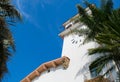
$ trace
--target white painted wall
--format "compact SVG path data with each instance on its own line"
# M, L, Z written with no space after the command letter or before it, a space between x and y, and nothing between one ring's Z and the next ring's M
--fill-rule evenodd
M66 56L70 58L70 65L68 69L67 68L68 72L71 71L71 74L69 75L73 81L69 81L72 82L84 82L84 79L90 79L89 67L88 66L91 60L91 57L87 55L87 52L89 48L91 48L95 47L95 43L94 42L90 42L84 45L82 45L83 40L84 38L83 36L79 37L78 35L72 34L70 35L65 37L63 45L64 45L63 47L62 56ZM77 45L76 43L72 43L73 38L75 41L78 41ZM81 43L80 41L81 39Z

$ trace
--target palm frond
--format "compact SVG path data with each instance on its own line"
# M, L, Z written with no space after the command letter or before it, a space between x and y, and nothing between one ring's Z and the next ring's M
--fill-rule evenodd
M7 64L7 62L12 55L11 51L13 51L11 50L15 51L15 46L13 37L11 32L9 28L9 23L13 24L14 23L15 23L19 20L21 20L21 16L19 12L15 9L13 5L11 5L10 0L0 0L0 82L1 80L8 71Z
M96 48L92 48L88 50L89 55L93 55L97 53L98 54L102 54L100 53L104 54L102 53L108 53L112 52L111 48L107 47L98 47Z
M81 5L78 4L77 6L78 10L80 16L84 16L86 13L85 14L85 10L82 6L81 8Z
M95 68L97 69L97 73L100 73L105 65L108 63L109 61L112 60L112 55L105 55L105 56L100 56L94 60L90 65L90 66L89 66L91 70ZM96 67L97 67L97 68Z
M12 22L14 22L16 19L21 20L21 16L19 12L14 8L14 6L8 3L6 4L0 4L1 9L0 13L1 11L0 16L7 18L5 19L8 20Z
M109 74L109 72L113 71L115 69L115 65L112 66L108 69L107 70L103 75L104 76L108 74Z
M79 35L83 35L86 36L89 32L90 30L87 28L82 28L80 29L76 29L71 32L75 33Z

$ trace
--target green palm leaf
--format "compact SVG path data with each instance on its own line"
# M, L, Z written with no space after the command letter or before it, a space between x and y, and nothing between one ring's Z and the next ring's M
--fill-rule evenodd
M111 61L112 57L112 55L107 55L103 56L100 56L95 59L90 65L90 67L89 65L90 69L93 69L97 67L97 73L100 73L105 65L110 61Z

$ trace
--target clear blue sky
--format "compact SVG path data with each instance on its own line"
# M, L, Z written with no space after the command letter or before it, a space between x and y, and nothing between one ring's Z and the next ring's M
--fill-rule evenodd
M13 3L23 16L23 23L20 23L18 24L14 27L12 27L12 30L15 41L16 47L16 52L12 54L14 54L14 55L10 60L8 64L9 73L7 74L3 80L3 82L18 82L35 69L41 64L48 61L55 59L61 56L62 48L62 44L63 40L57 35L63 30L62 24L66 21L73 16L77 14L77 11L76 4L80 3L81 4L82 4L82 0L14 0ZM88 0L94 2L95 2L97 5L99 0ZM120 4L119 0L113 0L118 2L116 5L117 7L119 2Z

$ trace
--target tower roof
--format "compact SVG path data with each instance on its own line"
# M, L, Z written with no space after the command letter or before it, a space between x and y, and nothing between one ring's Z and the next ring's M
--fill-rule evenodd
M76 15L68 20L69 21L66 21L63 25L65 28L65 30L60 33L59 36L63 38L65 37L63 36L69 35L71 32L72 31L79 27L80 27L84 24L79 21L80 15L78 14Z
M39 76L45 71L49 70L51 68L55 68L61 65L66 69L68 67L70 59L68 57L64 56L63 57L56 59L52 61L47 62L41 65L31 73L22 80L19 82L30 82L35 78Z

